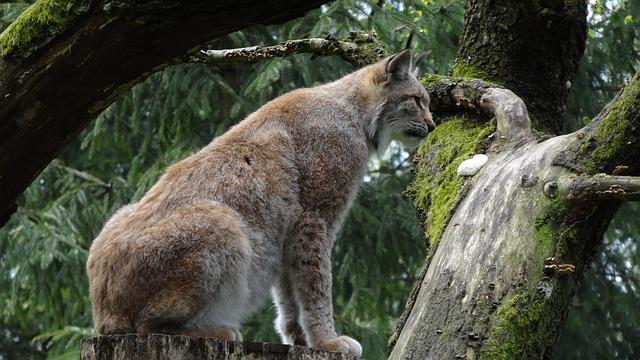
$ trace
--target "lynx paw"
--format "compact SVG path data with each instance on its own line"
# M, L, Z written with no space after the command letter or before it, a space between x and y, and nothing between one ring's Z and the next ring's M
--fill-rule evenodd
M340 337L319 342L316 347L320 349L338 352L346 353L360 357L362 353L362 348L359 342L347 336L340 336Z

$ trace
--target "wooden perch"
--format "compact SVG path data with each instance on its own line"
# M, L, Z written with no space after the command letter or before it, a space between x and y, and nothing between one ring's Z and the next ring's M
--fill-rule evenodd
M162 359L173 360L198 360L205 359L228 360L244 359L263 360L358 360L353 356L341 353L313 349L306 347L267 343L224 341L219 341L209 338L164 335L156 334L143 338L133 334L129 335L102 336L89 339L82 339L80 360L158 360Z
M264 60L279 57L283 57L295 54L308 53L318 56L327 56L336 55L358 67L364 66L375 62L384 57L386 52L382 44L374 33L352 32L345 41L339 40L330 35L323 38L311 38L286 41L272 46L256 46L232 49L206 50L194 55L193 61L211 63L227 63L231 62L254 63Z
M603 201L607 200L626 201L640 201L640 177L622 176L612 176L604 174L599 174L592 176L582 176L572 177L565 180L563 185L566 194L565 199L572 201Z

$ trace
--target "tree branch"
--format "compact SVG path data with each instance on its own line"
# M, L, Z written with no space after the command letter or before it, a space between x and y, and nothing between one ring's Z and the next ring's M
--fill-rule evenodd
M628 168L628 175L640 175L640 123L640 72L637 72L631 80L601 112L598 116L582 129L572 134L573 140L566 148L554 161L554 165L560 165L579 173L584 173L590 175L601 173L611 174L618 168Z
M154 72L159 70L197 46L220 36L252 25L277 23L298 17L306 11L319 6L327 0L300 1L268 0L259 2L241 1L164 0L140 2L120 1L103 2L92 0L73 1L49 0L37 2L26 11L0 35L0 178L0 221L9 217L14 202L43 168L85 127L120 95Z
M436 114L455 113L472 110L479 111L483 109L480 105L480 100L486 89L491 88L500 88L500 86L495 84L478 79L468 79L457 77L450 77L432 74L425 74L422 82L429 93L430 99L430 110Z
M202 51L194 56L193 60L209 63L227 63L231 62L254 63L264 60L279 57L283 57L295 54L308 53L318 56L329 56L336 55L358 67L364 66L375 62L387 55L385 49L374 33L358 32L352 32L345 41L339 40L329 35L324 38L312 38L286 41L272 46L256 46L233 49L210 50Z
M57 168L65 171L72 175L88 182L94 183L96 185L107 189L111 189L112 185L103 181L96 177L86 172L82 171L66 166L60 161L55 160L50 164Z
M604 201L608 200L623 201L640 201L640 177L618 176L612 176L604 174L598 174L594 176L579 176L566 179L562 182L561 186L564 190L566 200L573 201Z

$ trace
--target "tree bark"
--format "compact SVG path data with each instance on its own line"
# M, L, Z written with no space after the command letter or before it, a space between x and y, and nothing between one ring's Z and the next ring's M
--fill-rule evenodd
M640 177L620 176L611 176L603 174L598 174L594 176L580 176L572 177L565 181L566 190L567 194L565 199L575 201L600 201L607 200L630 201L640 201Z
M80 360L159 360L163 359L188 360L214 359L223 360L247 359L260 360L356 360L356 357L345 354L313 349L301 346L292 346L280 344L227 341L218 341L214 339L178 336L159 335L155 334L143 339L135 335L104 336L82 340Z
M206 41L255 24L272 24L295 18L328 0L300 1L269 0L256 2L228 0L218 1L154 1L40 0L0 35L0 186L0 219L7 219L14 202L45 166L93 119L121 94L146 77Z
M424 220L430 251L421 279L413 293L391 344L391 359L442 359L446 358L487 359L537 359L549 357L575 290L620 202L598 197L575 198L576 192L585 191L579 179L602 172L611 173L617 169L627 169L626 175L636 175L640 170L640 115L640 75L636 75L622 92L586 127L575 133L551 138L530 136L529 122L547 131L558 132L568 88L561 83L572 78L584 46L585 1L550 2L552 9L542 8L546 2L499 2L487 0L470 0L465 17L465 31L454 75L479 76L486 82L427 75L425 85L434 99L434 112L446 118L418 150L416 176L409 192ZM462 178L456 175L458 165L475 153L485 153L490 160L474 177ZM521 95L532 114L530 121L512 98L500 98L505 89L495 90L486 81L493 81ZM630 191L636 190L636 180L615 178ZM567 14L571 9L573 16L557 16L558 6Z

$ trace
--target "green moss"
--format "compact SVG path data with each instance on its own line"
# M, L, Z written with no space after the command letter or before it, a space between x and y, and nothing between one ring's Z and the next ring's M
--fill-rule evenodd
M596 147L584 163L584 171L588 174L595 174L605 170L604 166L613 162L618 158L629 152L627 149L632 139L636 137L633 133L637 125L634 124L640 111L637 101L640 96L640 75L636 74L619 96L615 99L606 116L598 128L593 138L585 139L580 149L583 152L587 152L594 144Z
M439 341L443 342L446 341L449 335L448 331L444 331L440 334L439 339Z
M544 214L535 220L535 226L537 234L538 245L536 249L536 253L539 259L539 267L543 264L545 259L550 256L554 256L560 258L567 254L567 250L569 246L575 244L578 235L574 229L570 227L566 227L563 223L563 219L567 211L564 200L561 196L556 196L551 202Z
M539 263L534 265L536 267L544 263L544 259L550 256L553 252L556 236L556 232L553 225L549 224L545 224L537 229L537 236L536 253Z
M482 349L480 353L480 359L502 360L513 359L522 359L524 354L531 354L539 343L538 338L545 335L540 334L540 325L545 308L544 301L536 294L521 293L514 296L499 307L496 313L497 318L489 333L489 337Z
M30 49L36 47L35 43L49 39L59 33L67 27L80 10L86 10L89 5L85 5L85 1L77 0L40 0L31 6L14 22L0 35L0 54L3 56L13 56L19 53L28 53Z
M454 118L438 126L434 132L430 134L420 147L417 154L417 164L415 177L407 192L413 200L415 206L426 218L425 234L432 249L437 245L443 233L449 219L462 194L464 178L455 174L460 163L479 151L485 138L495 130L495 125L491 122L479 122L464 118Z
M536 229L538 229L544 225L554 223L558 223L562 218L565 206L563 200L560 196L556 196L551 202L545 213L534 221Z
M428 90L432 89L434 84L436 85L441 83L443 80L447 79L447 77L442 75L435 74L431 74L427 73L422 76L422 80L421 81L424 86Z
M479 79L498 84L499 82L486 72L476 68L464 61L458 61L454 66L452 72L452 76L456 77L467 78L472 78Z

